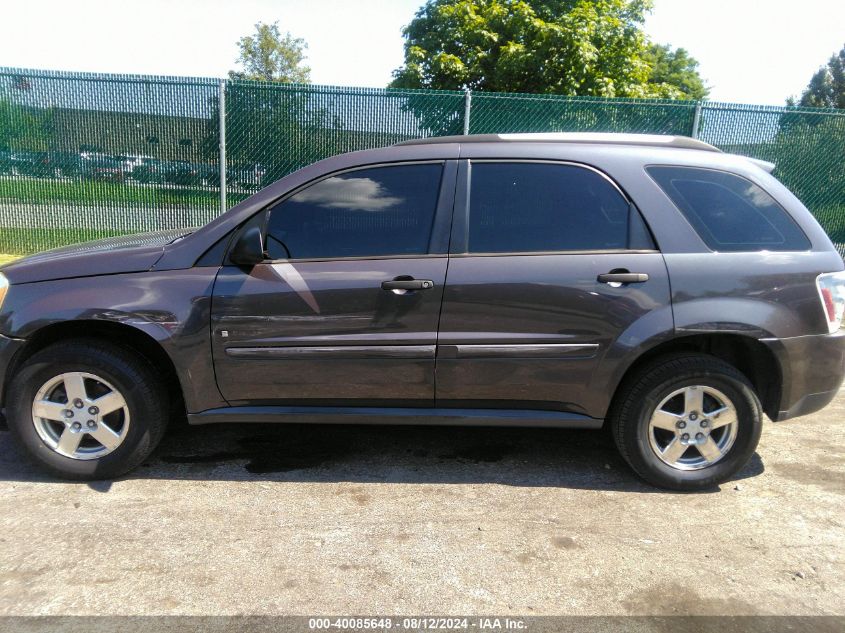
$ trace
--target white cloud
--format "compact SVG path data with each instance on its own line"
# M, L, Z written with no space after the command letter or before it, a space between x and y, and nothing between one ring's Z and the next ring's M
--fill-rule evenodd
M344 208L352 210L379 211L401 204L405 199L393 196L379 183L369 178L351 178L333 177L322 181L306 189L295 196L293 201L308 203L327 208Z

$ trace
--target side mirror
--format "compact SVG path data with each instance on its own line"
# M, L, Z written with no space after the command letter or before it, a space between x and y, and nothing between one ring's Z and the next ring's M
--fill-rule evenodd
M249 226L239 234L229 254L229 258L232 263L239 266L252 266L260 263L265 260L265 252L262 231L260 226Z

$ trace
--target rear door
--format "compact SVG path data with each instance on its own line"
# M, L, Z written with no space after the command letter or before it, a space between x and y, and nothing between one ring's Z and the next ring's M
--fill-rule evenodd
M450 259L439 336L437 371L437 406L550 409L603 417L610 387L603 378L602 363L613 363L646 332L637 329L646 320L650 327L673 328L666 266L636 208L606 175L589 166L559 162L475 160L460 163Z
M248 270L231 264L221 268L215 285L212 310L213 355L218 383L224 398L234 404L397 406L433 406L435 347L445 276L456 167L455 160L367 166L334 174L305 187L268 209L268 216L254 219L266 223L266 245L271 259Z

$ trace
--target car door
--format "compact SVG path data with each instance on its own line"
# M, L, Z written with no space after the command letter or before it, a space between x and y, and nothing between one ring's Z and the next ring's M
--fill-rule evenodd
M433 406L435 345L447 264L448 241L457 161L428 161L363 167L332 174L287 196L252 221L265 223L267 261L248 269L232 265L222 266L215 284L212 306L213 358L221 394L232 404L253 404L395 406Z
M625 347L654 329L671 332L672 320L666 266L636 208L606 175L589 166L560 162L477 160L460 163L451 252L440 327L437 367L437 406L560 410L603 418L611 386L600 365L617 362Z

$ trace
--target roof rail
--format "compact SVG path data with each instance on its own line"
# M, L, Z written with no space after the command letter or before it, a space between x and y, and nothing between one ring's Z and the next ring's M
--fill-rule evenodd
M718 152L722 151L712 145L699 140L683 136L613 133L573 133L554 132L550 133L512 133L442 136L408 140L396 145L409 145L455 143L530 142L567 143L623 145L682 148Z
M776 167L776 164L768 161L763 160L745 156L742 156L752 163L767 172L771 174Z

